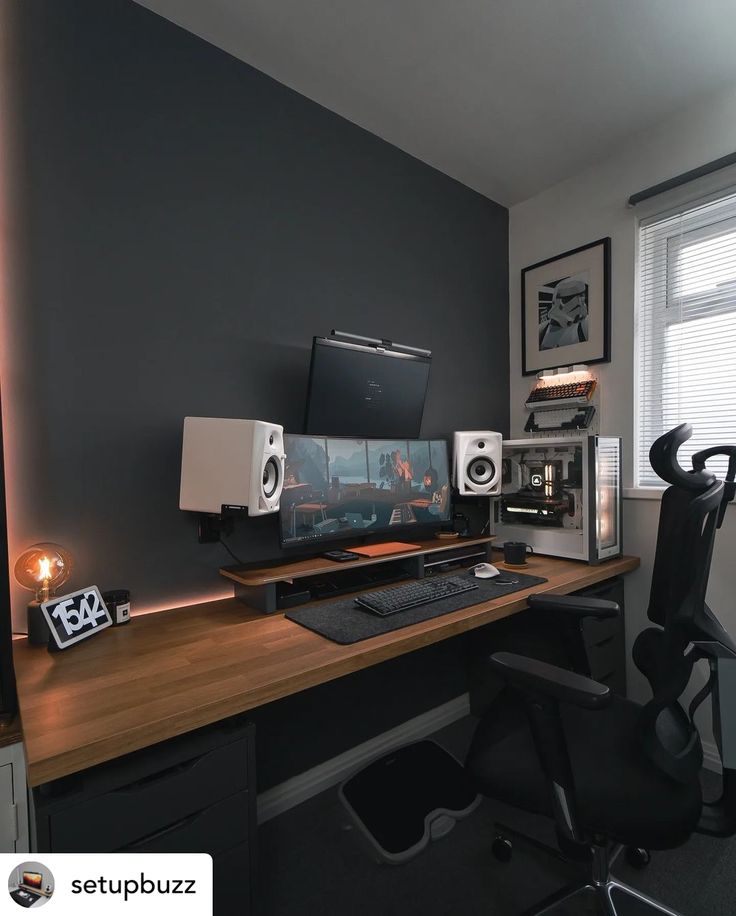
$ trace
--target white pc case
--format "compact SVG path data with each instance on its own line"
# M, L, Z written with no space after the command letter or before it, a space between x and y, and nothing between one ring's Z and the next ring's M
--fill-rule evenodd
M506 541L518 541L528 543L536 553L576 559L594 563L620 555L622 551L621 446L620 437L581 434L577 436L503 441L502 492L493 507L493 528L499 546Z

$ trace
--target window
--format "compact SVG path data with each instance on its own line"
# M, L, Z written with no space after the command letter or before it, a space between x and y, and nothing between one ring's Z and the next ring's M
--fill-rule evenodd
M643 221L639 233L639 297L636 334L637 352L635 484L640 487L661 487L665 484L653 473L647 456L653 440L681 422L690 422L695 433L679 454L688 462L694 452L713 445L736 442L736 191ZM714 459L708 466L720 476L725 476L726 460Z

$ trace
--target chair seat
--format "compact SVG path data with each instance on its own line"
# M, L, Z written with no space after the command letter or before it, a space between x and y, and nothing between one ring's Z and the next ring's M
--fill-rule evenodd
M621 843L655 849L673 848L685 842L694 829L701 815L702 797L699 779L683 785L662 773L645 757L638 744L635 729L641 706L615 695L609 706L595 712L562 704L561 711L574 777L580 825L588 832L602 834ZM466 765L484 795L531 812L552 817L549 792L534 745L525 710L518 694L507 688L495 700L478 726L468 754Z

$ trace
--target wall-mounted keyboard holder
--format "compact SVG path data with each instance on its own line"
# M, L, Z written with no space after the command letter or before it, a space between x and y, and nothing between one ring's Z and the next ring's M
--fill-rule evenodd
M590 402L586 405L567 408L555 407L538 408L530 412L523 431L532 435L545 436L563 434L568 432L576 434L583 432L594 434L598 432L598 426L597 417L598 413L596 404Z
M600 435L600 387L597 377L583 364L541 373L526 399L525 406L529 414L523 430L532 438L540 438L552 436L578 436L582 433L593 435Z

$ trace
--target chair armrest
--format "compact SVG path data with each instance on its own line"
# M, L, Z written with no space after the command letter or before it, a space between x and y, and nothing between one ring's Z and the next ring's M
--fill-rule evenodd
M491 664L500 676L522 692L541 694L555 700L591 710L603 708L611 702L612 694L609 687L591 679L555 666L530 658L512 653L500 652L491 656Z
M600 619L613 618L620 615L620 607L616 602L602 599L584 597L549 595L541 593L528 596L528 606L533 609L545 611L557 611L567 613L571 618L582 619L589 616Z

